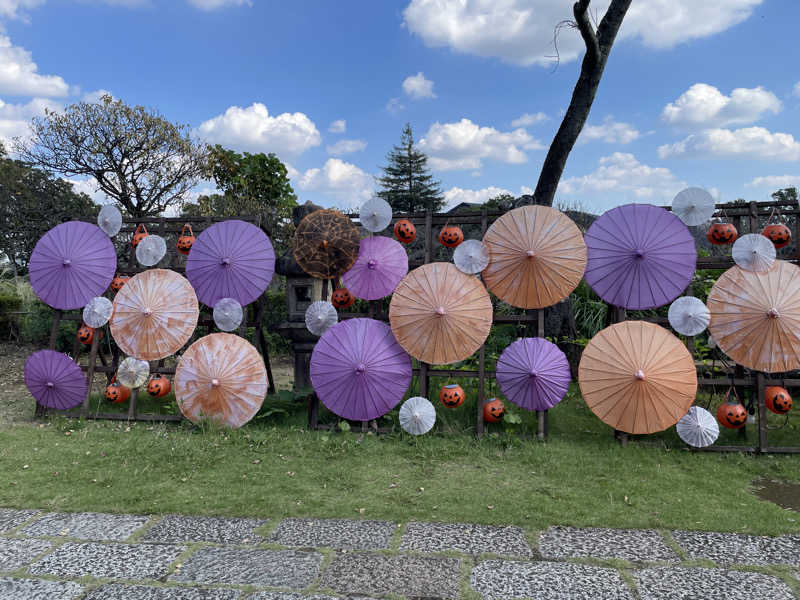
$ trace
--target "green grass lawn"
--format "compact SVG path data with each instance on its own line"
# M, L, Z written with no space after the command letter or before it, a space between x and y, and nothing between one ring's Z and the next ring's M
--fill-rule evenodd
M800 515L756 498L750 492L751 481L764 477L800 482L800 456L760 456L688 452L672 430L634 440L625 448L614 441L611 430L596 418L574 390L550 414L550 437L544 443L535 439L535 416L523 412L520 425L492 424L486 437L474 439L475 395L459 409L445 409L436 401L439 421L433 433L416 439L399 432L379 435L305 430L304 406L270 398L264 406L271 413L234 432L194 426L67 420L56 416L40 424L11 426L0 430L0 502L1 506L55 510L283 517L336 517L514 524L533 530L552 525L700 529L765 534L800 533ZM797 409L790 422L779 433L781 443L800 445L800 416ZM719 442L737 442L737 433L725 431ZM384 427L396 424L395 410L380 422Z

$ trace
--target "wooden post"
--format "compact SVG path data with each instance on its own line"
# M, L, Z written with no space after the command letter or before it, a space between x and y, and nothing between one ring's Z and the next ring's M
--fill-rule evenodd
M627 319L626 309L622 307L612 306L611 309L611 319L612 323L619 323ZM614 433L615 437L623 447L628 445L629 437L627 433L620 430L615 430Z
M257 348L261 353L266 367L268 380L268 394L275 394L276 390L268 352L268 349L265 337L263 333L263 323L266 301L263 295L258 300L257 305L257 309L255 317L255 324L256 332L255 341Z
M765 402L765 377L763 373L759 372L756 376L756 391L757 397L755 401L757 406L758 440L758 452L764 452L768 446L767 427L767 418Z
M481 437L484 432L484 419L483 410L485 399L485 347L483 344L479 350L478 377L477 419L476 424L476 436Z
M431 262L432 254L432 212L428 209L425 214L425 227L424 250L425 252L424 257L424 261L426 264Z
M80 412L81 418L87 418L93 383L94 374L98 350L100 327L95 332L91 345L87 369L87 382L88 386L86 395L82 404Z
M139 391L139 387L136 387L131 390L131 394L129 402L128 421L135 420L136 416L136 407L138 396Z
M59 327L63 314L63 310L57 308L54 313L51 328L49 340L49 348L55 351L57 340Z
M547 425L548 413L547 409L542 411L537 411L537 436L539 440L544 440L547 435ZM540 309L536 311L537 315L537 337L544 338L545 336L545 309Z
M427 398L428 394L429 384L428 368L428 364L420 361L419 378L419 384L420 396Z
M316 393L312 393L308 400L308 425L310 430L316 430L318 426L318 420L319 400Z
M748 219L749 223L749 233L758 233L759 229L758 216L758 209L757 202L751 201L748 206L749 210L749 215Z

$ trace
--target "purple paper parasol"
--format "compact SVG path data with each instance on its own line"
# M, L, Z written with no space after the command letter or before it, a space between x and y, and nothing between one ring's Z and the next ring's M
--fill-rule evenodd
M694 239L685 224L675 215L659 207L643 204L628 204L608 211L595 221L585 234L588 257L585 275L586 281L601 298L612 305L634 310L650 309L665 305L681 295L691 281L695 269L697 256Z
M411 358L397 342L389 326L385 323L370 319L356 318L338 323L327 330L316 344L311 357L310 374L314 390L327 408L342 418L365 421L378 418L394 408L401 400L411 380L412 373Z
M53 308L66 310L82 308L94 297L102 295L110 285L117 266L115 249L109 237L97 225L76 221L71 221L58 225L50 230L37 242L29 262L30 283L38 298Z
M350 270L342 275L342 281L349 291L357 297L366 300L376 300L391 294L408 271L408 257L405 250L401 244L393 239L381 236L375 236L362 239L357 260Z
M506 348L498 359L496 375L498 384L506 397L521 408L532 410L548 410L561 401L568 390L571 380L571 374L569 364L565 355L556 345L542 338L524 338L514 342Z
M201 233L193 244L186 263L186 276L195 289L198 299L211 308L222 298L233 298L244 306L254 301L265 291L273 276L275 265L275 255L271 242L264 232L254 225L238 220L230 220L212 225Z
M88 389L87 381L78 364L64 354L51 350L41 350L30 356L27 361L24 370L24 377L26 385L31 393L38 403L49 408L64 410L72 408L81 404L86 396Z

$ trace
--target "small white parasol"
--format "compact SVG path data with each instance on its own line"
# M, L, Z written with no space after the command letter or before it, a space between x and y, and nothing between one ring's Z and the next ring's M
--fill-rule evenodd
M686 225L691 226L700 225L710 220L715 211L715 203L714 199L709 192L701 188L695 187L690 187L683 190L676 195L672 202L672 212L676 214Z
M399 420L402 428L408 433L414 435L420 435L426 433L431 430L436 420L436 412L432 403L423 397L411 397L402 404L399 413Z
M117 371L117 379L121 385L131 388L135 388L139 387L145 383L149 376L149 364L147 361L138 359L132 357L128 357L121 362Z
M454 262L457 268L461 271L468 274L475 274L482 271L488 266L490 258L490 252L488 246L479 240L474 240L470 239L463 242L455 249L453 257Z
M745 270L759 272L768 271L772 266L776 257L776 250L773 242L766 237L760 234L747 234L738 238L734 243L732 250L732 258L738 266Z
M330 302L324 301L316 301L307 308L305 315L305 320L307 328L312 334L320 336L332 326L338 322L338 314L335 307Z
M689 336L693 336L697 335L706 329L710 320L710 312L706 305L698 298L689 296L683 296L673 301L669 308L668 313L669 323L675 331L683 335Z
M139 243L136 248L136 257L139 263L145 266L154 266L166 255L166 242L161 236L150 234Z
M390 205L384 200L380 198L373 198L362 205L359 212L359 218L363 227L369 231L375 233L382 231L390 224L392 216L392 210Z
M97 222L98 225L110 238L118 234L121 228L122 222L122 216L119 210L112 204L107 204L102 207L98 215Z
M213 318L216 325L220 330L227 332L237 329L240 325L243 319L243 309L240 303L236 300L232 298L220 298L213 307Z
M101 327L108 322L113 312L113 305L111 301L104 297L99 296L91 299L84 308L82 315L84 323L93 328Z
M689 445L695 447L705 447L714 443L717 439L719 435L719 425L713 415L703 408L692 406L684 417L681 418L676 425L677 432L682 440Z

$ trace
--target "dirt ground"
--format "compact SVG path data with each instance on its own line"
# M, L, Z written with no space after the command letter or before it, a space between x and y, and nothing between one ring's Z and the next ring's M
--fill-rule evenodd
M15 423L33 421L35 403L25 385L24 378L24 368L27 358L40 348L5 342L0 344L0 426ZM291 389L293 382L293 361L291 356L270 357L271 366L277 389ZM98 374L95 379L95 389L100 390L104 384L105 378L103 374Z

